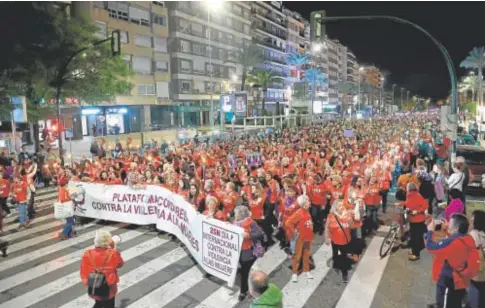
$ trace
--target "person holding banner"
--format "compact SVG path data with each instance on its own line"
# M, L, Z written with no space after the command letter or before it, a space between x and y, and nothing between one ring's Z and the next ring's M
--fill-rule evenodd
M58 199L60 203L63 203L71 201L70 196L70 194L67 188L67 184L69 183L69 178L65 177L62 177L59 182ZM73 229L74 223L74 217L66 217L65 222L62 233L61 233L59 237L61 240L65 240L75 236L75 233Z
M206 199L206 209L202 214L210 218L218 219L218 220L222 221L226 221L227 216L225 216L223 212L217 209L219 202L217 198L210 196L209 195Z
M239 301L242 301L246 298L248 290L248 281L250 269L256 260L257 256L255 245L259 246L263 239L263 233L261 229L251 217L251 213L247 206L237 206L234 211L235 215L234 224L244 229L244 239L242 244L239 263L240 263L241 286L240 288Z

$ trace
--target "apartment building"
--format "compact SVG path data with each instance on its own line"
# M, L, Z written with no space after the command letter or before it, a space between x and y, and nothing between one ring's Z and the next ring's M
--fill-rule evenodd
M251 5L251 13L252 29L251 33L253 42L262 48L264 61L254 68L273 72L285 79L289 77L289 67L286 62L286 58L290 45L296 49L295 43L288 43L288 38L289 32L288 28L287 17L283 12L282 1L275 1L267 2L259 1L249 2ZM276 103L283 104L287 102L286 89L285 83L275 82L270 84L265 98L267 110L274 111Z
M347 51L347 82L353 84L357 82L357 78L359 67L356 57L352 51L348 50Z
M363 66L363 81L368 84L372 86L377 88L381 88L383 81L383 76L379 69L379 68L376 67L372 65L370 66Z
M337 105L339 104L339 96L340 92L336 89L340 81L341 72L340 65L342 62L340 55L341 44L337 41L327 38L326 38L324 42L325 48L323 49L326 53L327 60L328 66L327 74L329 82L328 93L328 104Z
M108 134L138 132L150 128L151 123L162 123L161 110L169 105L170 59L167 48L168 30L168 12L163 1L136 2L118 1L87 1L85 2L72 2L72 11L74 15L82 15L93 21L98 27L97 35L101 38L107 38L113 30L120 30L123 57L127 65L131 67L135 74L131 81L135 85L130 93L117 96L113 101L92 107L81 107L82 135L92 135L95 127L98 134Z
M250 26L251 28L250 14L251 8L247 2L223 2L219 8L210 7L205 1L172 1L167 3L170 14L169 18L170 34L169 50L171 55L171 66L172 78L170 88L172 103L179 111L179 125L207 125L211 122L209 117L211 101L214 105L215 118L218 118L219 99L221 93L229 93L234 90L240 90L242 70L236 61L236 53L243 45L251 43Z

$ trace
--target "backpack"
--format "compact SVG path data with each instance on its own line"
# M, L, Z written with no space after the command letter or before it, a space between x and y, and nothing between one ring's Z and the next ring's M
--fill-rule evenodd
M109 251L107 256L104 262L102 267L97 267L92 256L91 251L87 252L91 262L91 263L94 268L93 272L89 273L88 278L88 295L98 297L104 299L108 299L110 291L110 287L107 282L106 276L102 271L105 266L107 262L112 256L112 251Z

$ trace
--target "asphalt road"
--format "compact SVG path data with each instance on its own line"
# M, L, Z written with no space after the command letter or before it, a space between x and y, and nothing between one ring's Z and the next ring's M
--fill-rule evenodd
M250 301L237 302L239 280L233 289L228 289L222 281L213 277L208 278L189 256L187 252L166 236L151 232L145 227L131 225L92 223L77 227L78 237L65 241L58 241L57 236L61 228L61 223L54 219L52 205L57 196L55 191L43 190L37 197L38 215L28 230L16 231L16 215L6 218L2 239L10 242L8 258L0 258L0 308L24 307L41 308L72 308L89 307L94 304L87 296L79 276L79 261L85 249L92 245L95 231L102 228L108 229L114 234L120 234L124 241L119 246L126 263L120 271L119 293L116 299L116 307L197 307L216 308L249 307ZM312 254L316 264L313 281L301 276L298 283L291 282L290 261L276 244L253 266L270 274L270 279L284 291L284 308L358 307L362 308L423 307L434 302L434 287L430 273L432 258L425 251L418 262L412 263L407 260L407 249L399 249L383 259L379 258L378 252L387 228L382 226L375 236L366 239L367 247L359 262L353 266L348 284L342 283L340 274L330 268L331 248L323 243L322 237L316 237L312 247ZM392 211L380 219L390 223Z

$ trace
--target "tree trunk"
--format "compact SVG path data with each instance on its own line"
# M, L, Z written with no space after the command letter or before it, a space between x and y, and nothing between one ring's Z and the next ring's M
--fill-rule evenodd
M241 84L241 89L239 90L244 91L245 84L245 80L247 77L247 71L246 67L243 67Z
M38 122L31 124L32 125L32 129L33 135L31 139L33 140L34 146L34 150L37 154L40 150L40 142L39 135L40 131Z
M266 111L265 100L267 92L267 88L265 87L262 92L263 92L262 103L262 113L264 117L266 115Z
M482 68L479 68L478 71L478 97L477 108L480 122L484 121L483 120L483 112L482 107L483 101L483 97L482 78L483 74L482 72Z

